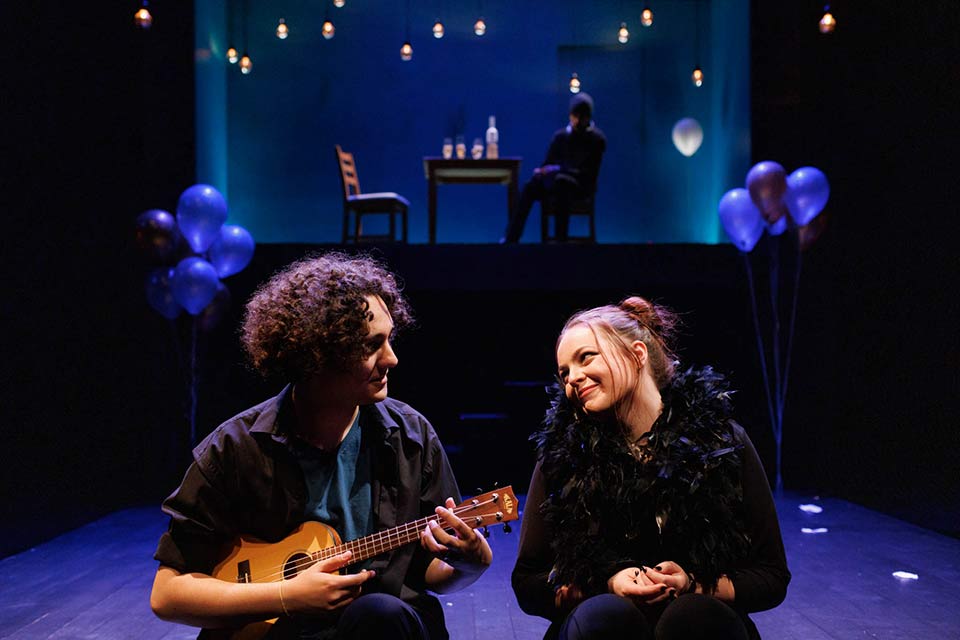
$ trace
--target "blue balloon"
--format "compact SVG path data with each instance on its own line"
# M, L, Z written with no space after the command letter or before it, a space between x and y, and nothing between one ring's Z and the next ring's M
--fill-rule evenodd
M216 271L210 263L200 257L189 257L184 259L176 266L173 277L172 288L174 299L192 315L197 315L212 301L217 292L219 281Z
M737 188L729 191L722 197L718 207L719 216L725 231L733 244L742 252L749 252L755 247L765 228L765 224L760 211L751 199L750 193L745 188Z
M227 204L223 196L212 186L203 184L197 184L186 189L179 198L176 217L181 232L195 253L203 253L217 239L220 229L227 218Z
M820 170L813 167L802 167L791 173L787 179L787 189L784 200L791 215L798 226L804 226L811 222L823 209L828 201L830 189L826 177Z
M172 282L175 270L171 267L163 267L151 271L146 278L145 287L147 300L150 306L164 317L173 320L180 314L182 309L175 299L172 290Z
M211 263L221 278L229 276L240 272L248 265L254 253L255 243L250 233L240 226L234 225L225 225L220 230L218 239L210 246L208 254Z
M767 225L767 232L772 236L778 236L785 232L788 226L787 216L783 216L775 222L769 223Z

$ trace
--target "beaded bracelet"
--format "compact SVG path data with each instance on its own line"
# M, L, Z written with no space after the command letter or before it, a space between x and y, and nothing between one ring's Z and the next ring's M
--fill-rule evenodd
M290 614L286 607L283 595L283 585L284 579L281 579L279 583L279 596L281 605L284 615L290 618Z

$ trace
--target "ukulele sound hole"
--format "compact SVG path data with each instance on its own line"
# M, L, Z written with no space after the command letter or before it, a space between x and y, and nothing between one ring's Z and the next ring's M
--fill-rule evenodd
M287 580L296 576L300 571L310 565L310 556L303 553L297 553L288 558L283 567L283 579Z

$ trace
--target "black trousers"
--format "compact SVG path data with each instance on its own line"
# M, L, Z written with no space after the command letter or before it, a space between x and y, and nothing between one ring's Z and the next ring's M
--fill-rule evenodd
M553 205L556 213L556 224L555 235L558 241L566 241L568 236L570 206L573 201L583 196L582 191L576 183L553 174L536 174L524 185L519 199L509 220L504 236L504 242L515 243L519 241L534 203L538 201L546 201Z
M296 640L365 640L379 638L394 640L431 640L431 635L417 610L395 596L379 593L371 593L360 596L341 611L338 616L326 620L301 618L297 620L284 619L282 626L279 622L267 637L271 639Z
M560 629L558 637L562 640L641 640L748 640L749 634L738 613L715 597L699 594L689 594L680 597L666 606L657 618L647 615L628 599L611 594L603 594L587 599L571 612Z

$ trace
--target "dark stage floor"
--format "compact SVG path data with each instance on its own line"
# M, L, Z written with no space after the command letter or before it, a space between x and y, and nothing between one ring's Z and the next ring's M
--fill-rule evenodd
M754 615L765 640L808 640L866 638L960 638L960 542L834 498L817 501L790 495L777 501L793 579L786 602L775 610ZM151 557L158 536L165 527L165 519L156 507L122 510L28 551L0 560L0 638L87 638L110 639L133 638L194 638L197 630L158 621L149 610L148 597L155 564ZM452 639L496 638L500 640L540 638L546 622L524 615L518 608L509 587L509 576L518 539L517 532L508 535L497 529L490 538L496 555L493 567L469 590L443 597ZM798 506L808 502L823 506L820 514L804 513ZM891 576L898 569L919 575L918 580L903 580ZM827 528L825 533L802 533L801 528Z

